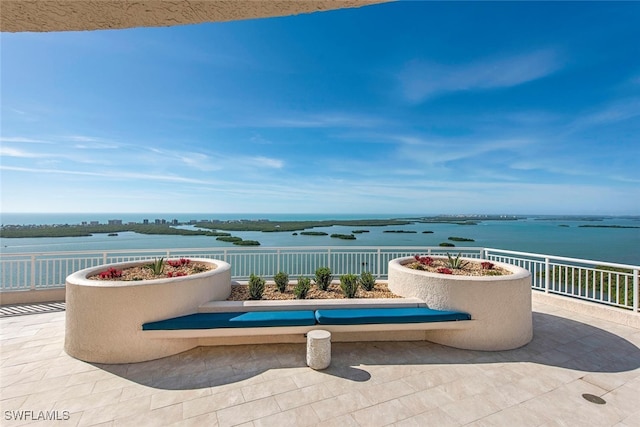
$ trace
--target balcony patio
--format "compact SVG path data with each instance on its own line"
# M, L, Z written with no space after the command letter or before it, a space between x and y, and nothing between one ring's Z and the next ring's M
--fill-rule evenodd
M426 342L376 343L334 343L331 368L321 372L306 368L304 345L296 344L220 347L201 347L175 356L138 364L104 365L86 363L67 356L63 350L65 317L62 311L8 316L0 319L2 355L1 390L4 425L45 424L32 420L40 416L59 417L58 425L200 425L216 426L311 425L366 426L389 425L407 426L512 425L638 426L640 419L640 330L534 301L534 340L525 347L512 351L484 352L458 350ZM595 404L582 397L584 393L602 398L607 403ZM45 305L33 310L46 310Z
M588 426L640 426L640 330L636 311L584 300L595 296L593 292L583 292L582 299L552 294L570 290L551 274L534 276L533 311L534 341L516 350L492 352L461 350L427 342L390 342L332 343L332 365L325 371L314 371L306 366L304 344L275 344L203 347L149 362L115 365L92 364L75 359L64 353L65 320L64 303L22 304L3 305L0 312L1 362L0 389L3 425L163 425L254 426L271 425L374 426L380 425L417 426L429 425L528 426L551 425ZM361 258L373 263L380 252ZM556 261L546 262L553 272ZM625 287L638 284L625 280ZM624 304L638 305L635 299Z

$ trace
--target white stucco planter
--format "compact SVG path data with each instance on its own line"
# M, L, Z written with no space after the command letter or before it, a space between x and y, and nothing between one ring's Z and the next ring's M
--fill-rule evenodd
M472 316L472 327L459 330L437 330L427 331L427 340L446 345L463 349L497 351L518 348L530 342L533 336L532 317L531 274L528 270L508 264L492 262L514 274L501 276L462 276L441 274L411 269L403 265L414 261L412 257L394 259L389 262L388 286L391 291L400 296L421 298L430 308L445 310L449 309L467 312ZM467 260L478 262L477 258Z
M151 339L143 335L141 327L143 323L194 313L200 305L213 300L225 300L231 293L231 274L230 265L224 261L205 259L190 259L193 261L216 265L215 269L187 276L139 281L109 281L91 280L87 278L111 267L119 269L150 263L145 261L111 264L85 269L72 274L66 278L66 317L65 350L69 355L88 362L105 363L129 363L155 359L178 353L197 346L196 340L173 340Z

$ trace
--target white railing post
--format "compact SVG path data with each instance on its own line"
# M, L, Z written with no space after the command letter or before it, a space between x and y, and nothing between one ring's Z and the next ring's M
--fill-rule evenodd
M640 269L634 269L633 272L633 309L634 313L639 311L640 304L638 300L640 299L640 283L639 285L640 277Z
M331 268L331 248L328 248L327 251L327 266L330 270Z
M379 247L377 250L377 278L380 278L381 276L381 250Z
M276 270L275 274L279 273L280 271L280 264L281 250L279 249L277 249L276 255L277 253L276 266Z
M107 262L107 253L105 252L103 252L103 264L106 264Z
M545 258L545 293L549 293L550 275L550 262L549 258Z
M36 265L36 259L35 255L31 255L31 273L30 288L31 290L35 290L35 285Z

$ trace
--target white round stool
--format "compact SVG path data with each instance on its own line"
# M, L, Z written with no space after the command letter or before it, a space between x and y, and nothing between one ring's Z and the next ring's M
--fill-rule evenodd
M330 365L331 359L331 332L324 330L314 330L307 333L307 351L306 360L309 367L316 370L321 370L326 368Z

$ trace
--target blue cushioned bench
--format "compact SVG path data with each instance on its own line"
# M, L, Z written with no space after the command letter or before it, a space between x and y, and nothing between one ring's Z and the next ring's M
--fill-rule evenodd
M146 323L142 325L142 330L172 330L195 329L236 328L274 327L281 326L311 326L316 324L316 319L313 310L306 310L304 311L268 311L213 313L199 313L153 322Z
M461 312L436 310L420 307L422 308L376 308L354 309L323 309L315 311L315 317L319 325L386 324L421 323L451 321L470 320L471 318L469 314Z
M421 307L416 308L358 308L279 311L257 311L243 312L197 313L143 324L142 329L145 333L160 338L191 338L294 334L303 334L315 329L323 329L332 332L354 332L377 331L442 329L463 329L472 318L465 312L437 310Z

